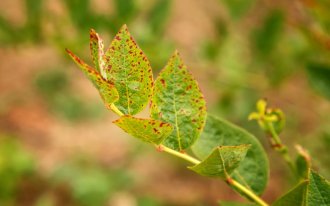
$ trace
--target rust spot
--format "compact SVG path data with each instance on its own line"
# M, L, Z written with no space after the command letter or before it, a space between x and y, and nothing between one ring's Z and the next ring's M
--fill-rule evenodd
M165 87L165 80L164 79L160 79L161 84Z
M190 90L192 87L192 85L189 85L187 88L187 90Z
M116 40L120 40L122 39L118 36L116 36L115 38Z
M161 122L159 126L162 127L167 123Z

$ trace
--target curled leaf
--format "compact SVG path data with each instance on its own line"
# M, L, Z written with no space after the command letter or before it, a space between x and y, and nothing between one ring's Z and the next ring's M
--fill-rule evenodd
M222 146L216 147L210 155L204 160L200 164L190 167L189 168L199 174L204 176L215 177L219 177L223 179L227 179L232 172L238 167L240 163L244 158L247 152L251 145L240 145L238 146Z
M111 104L112 104L118 100L119 98L118 92L112 83L106 80L96 71L91 67L84 62L70 51L67 49L66 51L74 61L85 74L98 90L106 106L109 108Z

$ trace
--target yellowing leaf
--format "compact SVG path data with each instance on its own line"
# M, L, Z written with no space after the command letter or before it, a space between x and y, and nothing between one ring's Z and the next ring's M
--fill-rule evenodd
M189 168L199 174L204 176L215 177L219 177L225 179L227 179L232 172L238 167L240 163L244 158L250 146L251 145L241 145L237 146L222 146L216 147L210 155L204 160L200 163L196 165Z
M94 29L91 29L90 32L90 50L94 65L95 65L95 69L104 77L102 78L106 78L104 71L105 64L103 59L104 51L104 47L102 39L99 37L98 33L96 33Z
M157 144L159 144L171 133L173 129L171 125L158 120L148 119L136 118L132 116L127 115L123 116L119 119L113 122L121 128L126 132L131 135L137 138L146 142Z
M84 62L70 51L66 50L67 52L70 56L85 74L92 82L94 85L98 90L104 102L109 109L110 105L119 99L118 93L116 89L112 83L106 80L96 71Z
M150 99L152 91L152 81L153 83L152 70L149 62L140 48L139 48L129 32L126 25L124 25L117 34L110 45L104 56L105 66L105 72L108 80L114 83L119 95L119 99L114 105L123 113L133 115L144 109Z
M196 81L193 78L188 72L187 68L184 64L177 51L176 51L170 59L166 66L161 72L155 82L153 98L152 99L151 116L156 119L158 119L171 124L174 126L174 130L170 136L164 141L164 144L169 147L176 150L181 151L190 147L196 140L199 136L205 124L206 112L206 103Z

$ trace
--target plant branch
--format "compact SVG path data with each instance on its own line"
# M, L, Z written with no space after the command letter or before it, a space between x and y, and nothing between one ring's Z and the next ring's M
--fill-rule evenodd
M236 181L228 177L227 182L230 185L243 194L256 203L261 206L268 206L268 204L258 196L255 194L250 190ZM185 153L182 153L172 149L163 145L156 145L157 148L161 151L163 151L183 159L194 164L199 164L201 161Z
M261 206L267 206L269 205L260 198L260 197L255 194L250 190L234 180L229 177L229 179L227 179L227 183L229 184L237 190L248 197L253 201L256 203ZM189 162L195 165L200 163L201 161L185 153L179 152L163 145L155 145L156 147L159 151L163 151L175 156L176 156ZM111 104L110 107L111 110L117 114L117 115L121 116L125 115L113 104Z
M293 173L296 174L296 170L293 162L290 156L289 155L287 147L283 144L276 131L272 123L271 122L267 122L266 125L271 135L272 140L274 141L275 145L274 147L276 151L278 151L286 162Z
M193 163L194 164L200 164L198 163L202 162L197 159L185 153L179 152L163 145L160 145L156 147L160 147L160 151L163 151L173 155L181 158L188 161L189 162Z
M245 195L251 199L256 203L261 206L268 206L268 204L258 196L255 194L250 190L238 182L231 178L227 180L227 183L237 190L241 192Z

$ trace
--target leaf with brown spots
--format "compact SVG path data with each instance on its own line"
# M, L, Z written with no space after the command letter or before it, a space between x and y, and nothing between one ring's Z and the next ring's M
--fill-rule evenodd
M151 143L158 144L157 145L162 143L164 139L170 135L173 129L171 125L167 123L158 120L148 119L137 118L132 116L127 115L124 115L119 119L113 122L126 132L131 135L143 141Z
M167 64L156 79L154 87L154 93L152 98L151 117L171 124L174 126L174 130L170 136L164 141L164 144L169 147L176 150L181 151L190 147L200 135L205 123L206 115L206 103L200 90L197 83L189 73L186 66L184 64L177 51L176 51Z
M98 33L96 33L94 29L91 29L90 32L90 50L94 65L95 65L95 69L105 78L106 78L106 76L104 72L104 66L105 66L103 58L104 52L104 47L102 39L99 37Z
M114 82L115 86L118 91L120 98L114 105L123 113L133 115L139 112L145 108L149 101L152 93L152 84L153 80L151 66L145 55L135 42L128 30L125 24L120 30L112 41L104 56L105 66L105 72L108 80Z
M119 98L118 92L112 83L106 80L96 71L84 62L70 51L67 48L67 52L74 61L80 68L91 81L98 90L106 106L109 108L112 103L116 102Z

